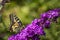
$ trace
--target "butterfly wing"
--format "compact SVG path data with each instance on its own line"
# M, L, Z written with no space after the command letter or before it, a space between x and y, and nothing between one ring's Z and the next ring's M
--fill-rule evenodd
M11 14L9 15L10 21L10 26L9 30L12 31L13 31L12 28L13 24L14 26L14 21L13 14Z
M10 19L10 31L13 32L19 32L20 28L22 25L21 19L20 21L19 19L15 14L11 14L9 15Z

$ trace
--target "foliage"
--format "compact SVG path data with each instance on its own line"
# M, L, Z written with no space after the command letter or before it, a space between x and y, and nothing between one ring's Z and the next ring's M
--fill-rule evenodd
M22 19L21 20L23 24L23 25L27 25L27 24L31 23L32 20L36 18L39 18L39 15L42 13L46 12L48 10L56 8L60 8L60 0L10 0L10 2L5 4L4 9L4 11L2 13L2 19L0 16L0 35L5 34L4 36L0 37L0 40L7 40L8 36L12 34L13 33L8 32L9 30L9 23L10 25L9 14L12 13L16 13L16 15L20 18L18 19ZM50 29L45 29L46 34L47 33L45 37L43 36L42 35L41 40L60 40L60 18L58 18L58 23L57 24L53 23L52 24Z

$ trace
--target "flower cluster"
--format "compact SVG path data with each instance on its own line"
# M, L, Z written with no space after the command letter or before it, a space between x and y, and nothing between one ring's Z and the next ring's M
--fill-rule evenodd
M52 10L49 10L49 11L42 14L41 15L40 19L42 20L42 23L40 22L45 28L49 28L51 23L52 22L56 22L57 24L57 18L60 16L59 11L60 13L60 9L56 9Z
M40 22L37 20L39 19L34 19L36 20L32 21L32 23L28 25L27 26L26 28L19 33L8 38L10 39L7 40L28 40L28 38L32 38L33 36L36 37L33 35L45 35L45 33L43 29L43 27L36 23ZM36 38L37 40L37 37ZM35 38L34 37L34 39L35 39Z
M49 28L52 21L57 22L57 18L59 17L59 13L60 9L53 9L55 10L51 10L45 13L41 14L41 17L38 19L33 20L31 24L27 25L25 29L24 27L24 30L23 30L17 34L13 35L8 38L8 40L29 40L31 38L33 40L40 40L39 37L39 35L45 35L44 28Z

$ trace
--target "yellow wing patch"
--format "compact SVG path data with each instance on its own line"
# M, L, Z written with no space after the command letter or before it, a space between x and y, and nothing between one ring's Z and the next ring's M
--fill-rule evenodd
M11 21L10 26L10 32L18 32L19 31L22 24L21 20L19 20L19 18L14 14L10 14L9 18L10 16L10 23Z

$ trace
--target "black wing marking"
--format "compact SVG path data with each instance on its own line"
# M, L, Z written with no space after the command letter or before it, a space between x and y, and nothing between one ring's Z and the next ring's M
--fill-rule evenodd
M14 20L15 19L17 23L18 21L19 26L23 25L22 24L21 20L15 15L14 16Z
M12 26L15 24L14 20L16 20L16 22L20 25L17 27L21 27L22 25L21 19L20 21L19 19L15 14L11 14L9 15L10 21L10 31L14 32L13 31L13 30Z

